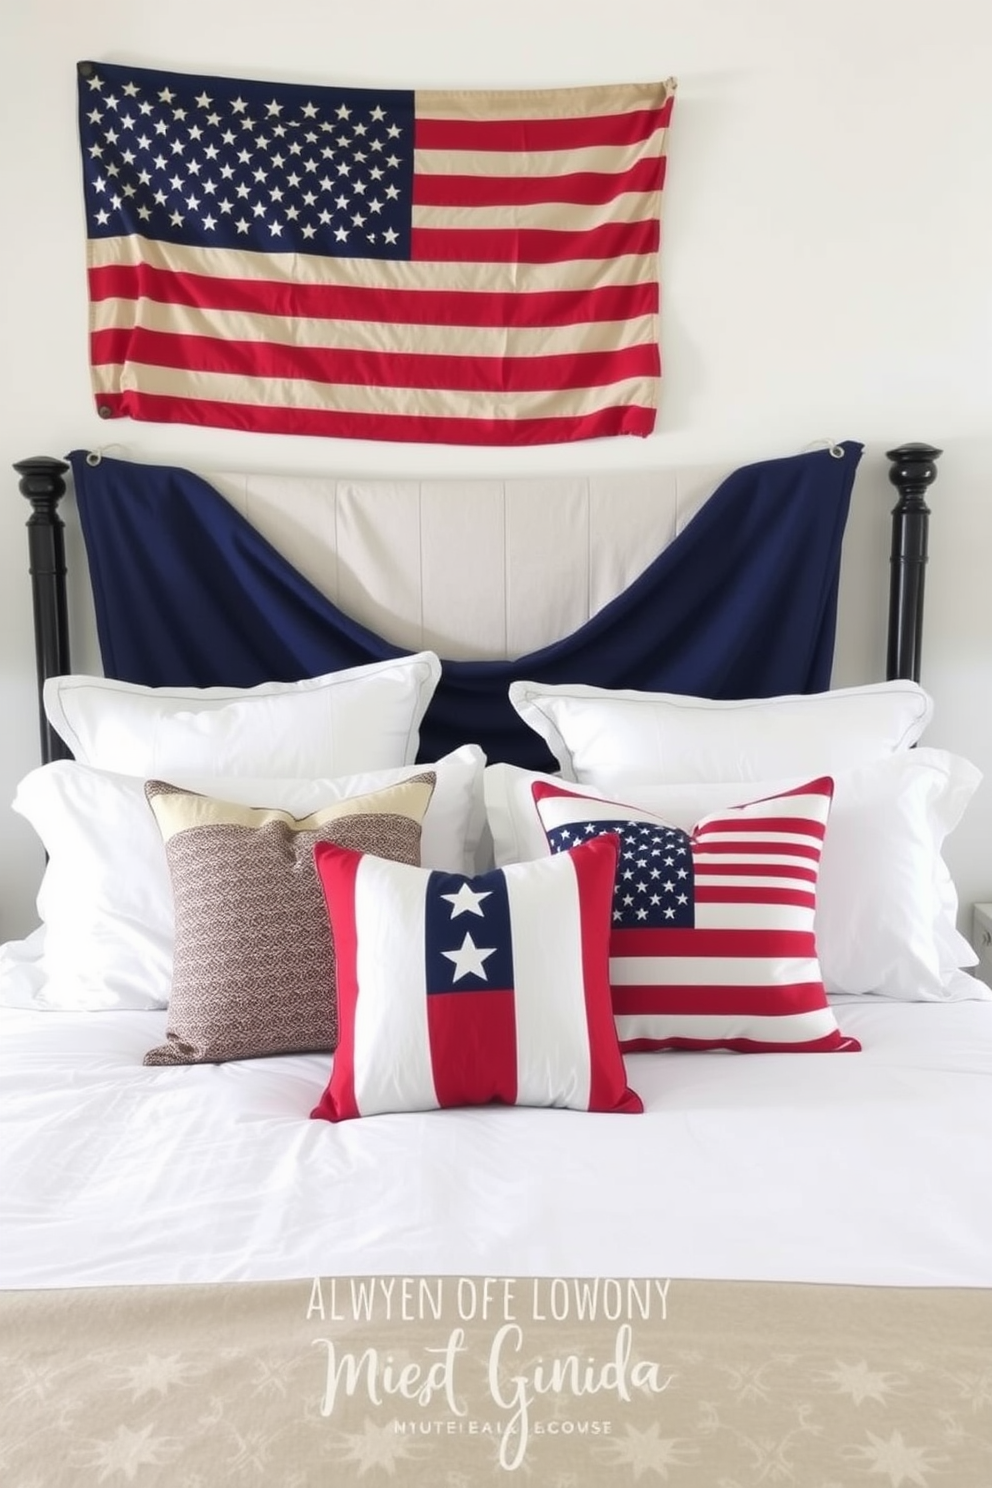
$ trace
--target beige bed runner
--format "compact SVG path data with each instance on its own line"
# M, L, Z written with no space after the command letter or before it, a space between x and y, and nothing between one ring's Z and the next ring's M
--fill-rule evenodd
M992 1483L992 1291L916 1290L600 1278L592 1280L395 1277L0 1294L3 1409L0 1424L0 1481L8 1488L166 1485L170 1488L300 1488L384 1484L456 1488L500 1482L571 1488L635 1484L717 1488L794 1485L800 1488L989 1488Z

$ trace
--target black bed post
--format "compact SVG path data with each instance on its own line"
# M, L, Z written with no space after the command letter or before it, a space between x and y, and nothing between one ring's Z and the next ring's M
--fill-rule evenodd
M55 458L38 456L15 463L14 467L20 476L19 490L32 504L32 514L27 521L39 696L42 763L71 757L69 749L50 726L45 716L42 698L43 686L48 677L69 672L69 650L64 527L57 505L66 491L64 476L69 464Z
M943 452L925 443L908 443L886 453L891 464L889 479L899 492L899 499L893 511L886 676L888 680L903 678L920 681L925 569L928 559L928 528L930 511L925 500L926 492L937 476L936 461Z

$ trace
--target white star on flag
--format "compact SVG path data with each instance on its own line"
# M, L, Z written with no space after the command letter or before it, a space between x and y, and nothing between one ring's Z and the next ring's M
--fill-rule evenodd
M443 956L454 964L453 982L458 980L471 973L487 981L487 974L482 963L494 953L496 948L477 948L473 941L470 934L466 933L461 946L457 950L441 952Z
M463 913L468 912L483 917L485 912L480 908L482 900L490 896L490 891L475 892L466 880L456 893L448 893L440 896L452 904L451 919Z

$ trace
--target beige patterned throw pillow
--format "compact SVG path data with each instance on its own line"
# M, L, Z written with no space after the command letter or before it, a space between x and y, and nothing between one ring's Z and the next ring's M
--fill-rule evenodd
M315 842L327 842L419 866L421 825L434 789L435 776L429 771L388 789L339 801L300 820L281 810L239 806L156 781L146 783L146 795L162 833L173 889L175 916L174 964L166 1043L145 1054L146 1066L220 1062L296 1052L333 1050L338 1039L332 941L322 894L312 859Z

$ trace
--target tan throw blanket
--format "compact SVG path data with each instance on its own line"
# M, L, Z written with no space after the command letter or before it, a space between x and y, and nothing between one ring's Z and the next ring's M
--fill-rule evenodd
M336 1488L381 1484L458 1488L500 1482L568 1488L663 1484L700 1488L795 1485L799 1488L988 1488L992 1483L992 1292L624 1279L337 1278L291 1282L0 1293L4 1406L0 1434L0 1481L8 1488L87 1488L93 1485L177 1488Z

